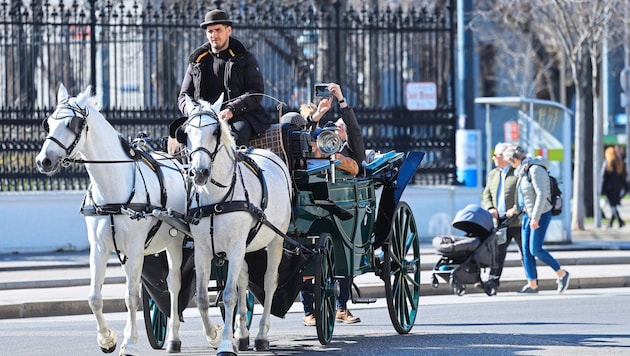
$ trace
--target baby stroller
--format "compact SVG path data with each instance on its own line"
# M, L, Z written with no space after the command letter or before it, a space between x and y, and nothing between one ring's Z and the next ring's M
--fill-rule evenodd
M490 296L496 294L496 285L492 283L483 283L481 279L481 268L492 268L497 266L497 247L499 235L504 238L499 231L508 225L505 222L495 229L492 215L486 210L475 204L471 204L458 211L452 223L452 227L465 232L466 236L454 236L446 235L436 236L433 240L433 248L442 256L433 269L432 287L437 288L439 284L437 276L448 282L456 295L463 296L466 291L466 284L482 283L485 293Z

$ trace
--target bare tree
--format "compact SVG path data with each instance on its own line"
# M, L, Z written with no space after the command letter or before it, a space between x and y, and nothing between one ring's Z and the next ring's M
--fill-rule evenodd
M602 53L603 43L606 37L618 37L618 27L611 26L614 20L619 20L620 9L624 2L620 0L601 0L597 1L579 0L523 0L505 1L480 1L487 6L486 10L505 29L526 31L543 47L544 51L559 62L568 64L570 78L575 86L575 130L572 214L572 230L584 230L584 182L587 175L584 166L587 161L593 162L594 186L597 187L597 175L594 171L600 167L602 144L602 120L599 93L600 74L599 69ZM583 107L585 100L585 87L588 83L592 88L594 106L592 112L594 139L592 152L588 152L585 145L587 128L585 114ZM598 193L593 195L598 198Z

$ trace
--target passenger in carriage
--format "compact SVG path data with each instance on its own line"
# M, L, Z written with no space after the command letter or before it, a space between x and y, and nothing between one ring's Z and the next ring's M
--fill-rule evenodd
M322 99L318 105L311 103L302 106L300 114L307 120L307 124L317 133L320 121L331 108L332 102L336 99L339 104L342 117L335 122L338 134L344 142L342 150L334 156L341 162L337 167L353 175L358 175L362 168L366 157L362 134L353 110L348 104L339 85L335 83L329 83L328 88L331 94L329 98ZM353 316L347 307L347 303L350 297L351 277L346 277L339 279L340 293L336 302L336 321L351 324L361 322L360 318ZM312 278L306 278L300 296L304 309L303 325L314 326L316 322L314 312L313 291Z
M220 119L226 120L231 127L236 140L237 145L247 145L250 138L262 133L274 122L271 116L265 111L261 105L264 92L264 81L257 60L253 54L247 50L243 43L231 36L233 23L229 18L226 12L217 9L208 12L200 26L205 31L208 42L193 51L189 58L189 63L181 85L178 101L179 109L184 116L188 116L185 103L186 94L195 100L201 99L214 103L222 93L224 97L224 105L218 115Z

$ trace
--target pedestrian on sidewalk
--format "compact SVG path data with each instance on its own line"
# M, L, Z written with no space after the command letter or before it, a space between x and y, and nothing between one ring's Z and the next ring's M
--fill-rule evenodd
M496 145L492 158L496 167L488 175L487 182L482 194L482 199L481 206L490 212L494 219L496 227L500 225L507 219L506 215L508 207L513 207L515 203L517 178L515 174L515 170L505 158L503 154L510 144L501 142ZM506 242L497 246L497 259L498 265L490 270L487 283L481 285L488 295L495 295L500 284L500 279L504 266L508 248L513 239L517 245L521 258L523 260L521 233L521 225L520 218L514 218L509 222L505 232L506 236Z
M611 229L616 218L621 229L626 223L621 219L618 209L622 198L626 193L627 185L626 180L627 176L627 172L624 161L621 158L616 151L614 147L610 146L605 151L605 160L603 163L601 170L601 180L602 184L601 189L601 193L606 196L606 199L611 210L611 217L608 226Z
M521 237L522 236L523 261L528 284L516 293L523 294L538 294L536 259L540 260L552 268L558 274L557 285L557 293L563 293L568 287L570 279L570 273L562 268L556 259L547 251L543 247L546 232L552 218L550 196L550 185L547 161L541 157L532 158L527 156L523 148L517 145L509 146L503 153L504 157L510 162L512 167L516 169L517 181L517 189L516 204L506 212L508 217L523 212Z

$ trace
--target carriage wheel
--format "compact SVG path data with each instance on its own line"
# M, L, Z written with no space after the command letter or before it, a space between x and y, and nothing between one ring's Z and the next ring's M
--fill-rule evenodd
M247 324L246 322L247 329L251 329L250 328L252 322L255 299L252 292L248 290L247 293L247 299L246 303L247 309ZM218 300L218 304L220 309L221 315L224 320L225 316L225 306L223 302L223 290L217 296ZM233 314L233 324L235 327L235 321L239 313L238 308L238 303L235 308L235 312Z
M145 326L146 333L150 344L153 349L163 349L166 336L168 321L168 316L164 313L160 311L157 305L143 285L142 288L142 303Z
M336 309L336 287L334 275L335 271L334 248L331 234L327 233L322 233L320 237L317 247L318 252L315 256L315 281L314 290L315 308L316 326L319 342L323 345L328 344L331 340L335 325Z
M419 238L414 217L410 207L404 202L399 202L393 218L390 234L384 247L383 277L390 318L394 327L399 334L407 334L412 328L418 311L420 288L420 255Z

